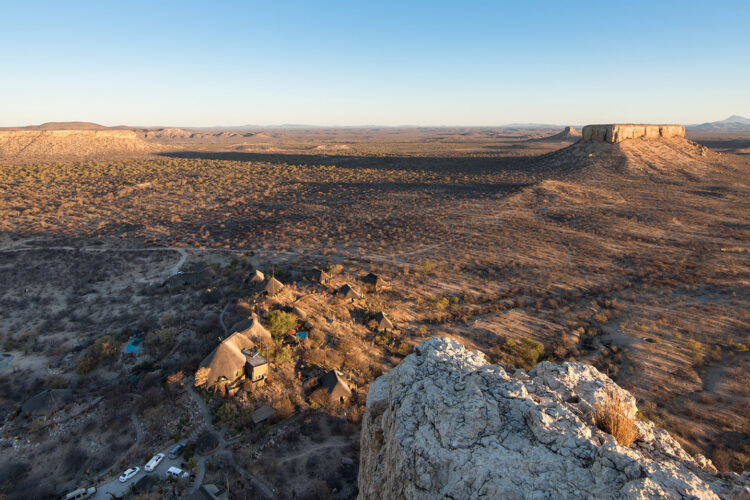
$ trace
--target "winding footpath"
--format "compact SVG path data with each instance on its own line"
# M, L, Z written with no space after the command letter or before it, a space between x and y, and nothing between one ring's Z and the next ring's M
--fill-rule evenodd
M196 464L197 470L195 482L188 492L193 492L199 488L205 476L205 465L207 460L211 457L221 453L229 457L230 464L252 483L255 488L262 493L265 498L274 499L277 497L271 488L255 476L245 470L237 464L234 455L226 448L236 443L238 439L226 441L223 435L223 428L218 431L220 443L214 452L206 456L197 457ZM190 438L193 441L198 438L203 431L211 428L211 414L204 401L199 394L195 392L192 386L192 378L186 384L186 391L197 403L204 423L192 432Z

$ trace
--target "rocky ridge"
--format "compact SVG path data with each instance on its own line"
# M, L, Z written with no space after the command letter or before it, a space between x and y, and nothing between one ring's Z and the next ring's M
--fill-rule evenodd
M627 402L627 412L636 415L635 398L593 367L580 363L541 363L529 372L488 364L483 354L470 351L448 338L434 338L423 342L391 372L378 378L370 387L362 425L359 482L360 498L734 498L750 497L750 475L720 474L704 456L690 457L668 433L648 422L637 421L638 439L629 449L618 444L614 437L594 426L594 409L609 390L618 392Z

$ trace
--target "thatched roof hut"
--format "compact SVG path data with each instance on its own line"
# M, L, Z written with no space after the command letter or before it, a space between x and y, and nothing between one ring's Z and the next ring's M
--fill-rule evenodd
M274 277L270 278L263 291L270 296L276 295L278 293L284 288L284 285Z
M331 370L320 378L321 386L326 389L331 399L342 401L351 396L351 390L347 382L343 378L342 374L336 370Z
M232 328L232 332L239 332L256 344L260 344L273 342L273 339L270 333L261 323L256 313L252 313L251 317L250 317L235 324Z
M243 374L246 358L242 351L246 349L250 349L254 347L253 342L239 331L231 335L220 344L204 359L199 368L207 368L206 386L211 387L224 380L231 381L235 381Z
M338 289L338 295L346 299L354 300L362 297L362 295L356 290L347 283Z
M377 324L376 329L379 331L389 331L395 329L391 321L387 316L386 313L381 311L374 315L373 319Z

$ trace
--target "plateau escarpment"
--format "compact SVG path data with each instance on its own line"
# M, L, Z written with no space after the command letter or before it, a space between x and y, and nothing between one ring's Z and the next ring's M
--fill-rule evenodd
M631 139L642 138L651 139L660 138L681 137L685 137L685 127L681 125L637 124L599 124L583 126L582 140L589 142L596 142L619 143L625 140Z
M87 159L114 156L135 156L159 150L159 146L149 143L138 137L135 131L118 129L73 129L43 130L0 130L0 161L50 161Z
M626 448L596 426L593 415L609 394L617 394L624 402L623 412L632 418L637 412L634 398L593 367L582 363L540 364L527 373L521 370L509 371L503 365L489 365L481 353L472 352L447 338L434 338L420 344L400 365L371 384L362 425L359 482L360 498L651 498L656 497L679 498L738 498L750 494L750 475L719 475L711 463L701 455L692 458L668 433L648 422L636 421L637 437L635 443Z

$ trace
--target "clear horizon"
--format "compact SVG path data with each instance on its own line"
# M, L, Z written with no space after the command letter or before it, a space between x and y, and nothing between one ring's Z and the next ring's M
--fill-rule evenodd
M663 122L693 124L721 120L731 115L750 116L750 45L745 24L750 15L750 3L734 1L700 2L634 2L624 5L581 4L574 6L557 2L515 3L380 2L371 4L285 2L281 3L229 2L207 5L197 2L130 3L126 6L84 1L65 3L32 1L4 6L0 29L3 76L0 98L0 126L20 126L59 121L87 121L106 125L200 127L296 124L317 126L497 126L520 122L565 125L618 122Z

